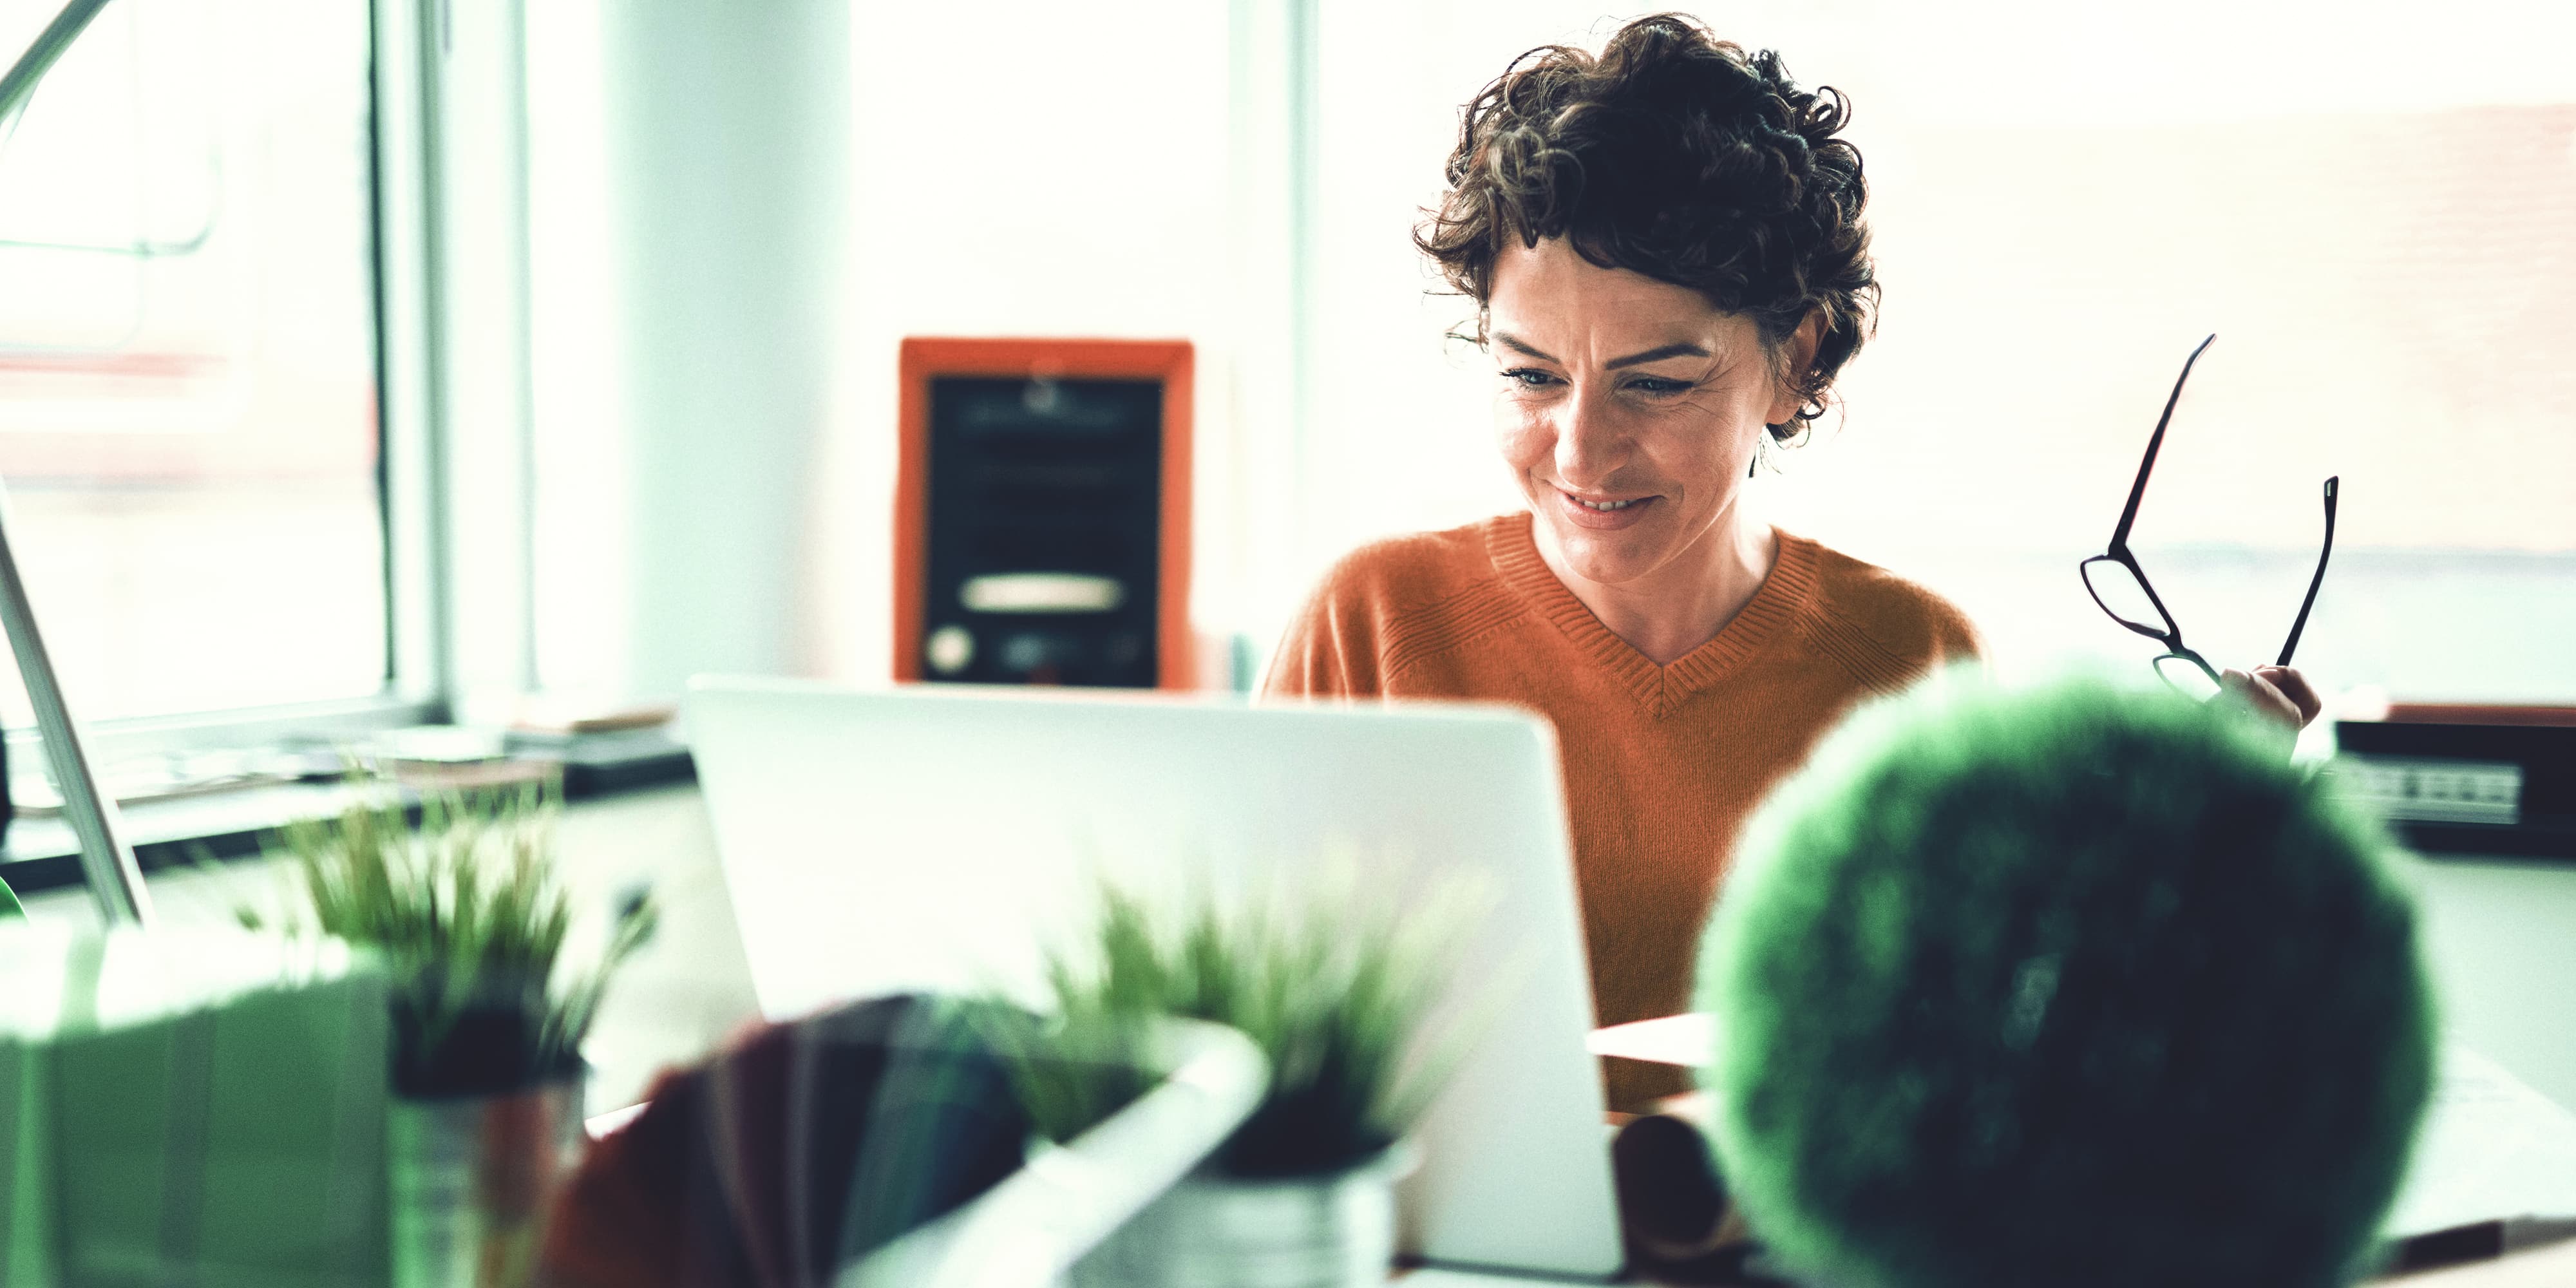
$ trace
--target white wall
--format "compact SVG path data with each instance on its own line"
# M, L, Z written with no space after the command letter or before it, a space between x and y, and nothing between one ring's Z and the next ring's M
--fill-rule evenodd
M537 218L539 671L548 686L666 698L694 672L827 672L818 582L828 573L816 517L838 502L815 465L848 431L846 322L851 173L849 11L841 0L778 0L749 7L717 0L605 0L545 15L531 39Z
M541 670L554 686L663 692L700 664L872 681L887 676L897 347L907 335L1178 337L1197 343L1202 605L1221 615L1235 548L1234 357L1248 328L1235 306L1241 176L1233 169L1229 10L1184 0L1095 8L1042 3L856 7L842 41L846 118L811 120L832 93L811 44L789 71L811 82L790 105L777 77L752 70L620 87L617 57L667 70L686 45L769 39L741 6L710 4L684 23L639 2L548 3L532 34L538 169ZM842 202L846 276L819 259L794 276L797 256L830 252L811 217L778 233L796 199ZM827 341L809 333L825 303L841 312ZM690 132L700 118L728 122L721 137Z
M976 6L863 6L854 33L856 164L854 327L844 356L855 408L851 432L834 441L821 469L830 503L820 535L819 585L826 621L820 647L836 672L874 680L890 673L891 529L897 346L905 336L1084 336L1188 339L1198 344L1197 440L1204 446L1201 550L1219 572L1224 566L1227 377L1232 351L1227 9L1201 0L1165 0L1097 6L1012 0Z

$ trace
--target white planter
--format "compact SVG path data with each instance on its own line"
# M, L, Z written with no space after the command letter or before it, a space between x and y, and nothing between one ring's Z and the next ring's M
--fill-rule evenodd
M1072 1288L1375 1288L1386 1283L1396 1245L1395 1185L1413 1166L1412 1152L1402 1144L1345 1171L1290 1179L1240 1179L1204 1169L1185 1178L1074 1266L1066 1280Z

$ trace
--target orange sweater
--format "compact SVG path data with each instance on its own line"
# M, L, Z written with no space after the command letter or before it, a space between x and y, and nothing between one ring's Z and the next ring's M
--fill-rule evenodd
M1733 836L1750 810L1858 700L1900 689L1936 665L1979 655L1976 633L1958 609L1925 588L1782 531L1775 566L1758 593L1714 639L1661 668L1607 629L1543 564L1524 513L1366 546L1339 562L1283 638L1265 685L1268 694L1480 699L1513 703L1547 716L1558 734L1598 1022L1608 1025L1688 1010L1698 942ZM1618 1108L1685 1088L1677 1071L1625 1065L1610 1070L1610 1100Z

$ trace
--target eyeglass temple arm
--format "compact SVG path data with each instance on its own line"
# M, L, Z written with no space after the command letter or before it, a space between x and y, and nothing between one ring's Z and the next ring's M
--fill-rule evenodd
M2124 550L2163 438L2184 386L2197 360L2215 340L2214 333L2204 339L2189 357L2169 396L2149 442L2141 465L2109 546L2114 551Z
M2325 538L2317 565L2299 611L2275 665L2285 667L2290 664L2322 582L2332 550L2339 486L2339 475L2327 479L2323 486L2323 501L2325 520Z

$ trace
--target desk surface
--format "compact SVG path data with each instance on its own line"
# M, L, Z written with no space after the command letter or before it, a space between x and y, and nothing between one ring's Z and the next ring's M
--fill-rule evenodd
M2489 1056L2559 1104L2576 1107L2576 1019L2572 1019L2567 1000L2576 997L2576 864L2408 859L2403 873L2418 893L2425 960L2433 976L2443 1026L2450 1037Z
M592 1108L632 1104L659 1068L700 1056L758 1013L701 799L692 785L577 803L567 811L562 836L567 875L577 899L604 910L619 891L638 879L652 882L664 906L657 938L617 977L590 1043ZM2565 1009L2576 988L2576 866L2409 859L2405 873L2422 900L2425 951L2449 1033L2561 1104L2576 1105L2576 1027ZM264 864L244 861L213 871L177 870L155 873L150 882L164 920L171 924L231 924L242 900L274 897L281 874ZM2576 1245L2558 1245L2490 1262L2392 1281L2425 1288L2516 1288L2576 1284ZM85 891L70 888L29 898L30 916L77 923L96 918ZM1426 1271L1406 1278L1411 1288L1528 1284L1541 1281Z
M2371 1281L2376 1288L2565 1288L2576 1283L2576 1241L2518 1252L2500 1259ZM1531 1288L1535 1285L1583 1282L1422 1268L1396 1278L1397 1288Z

